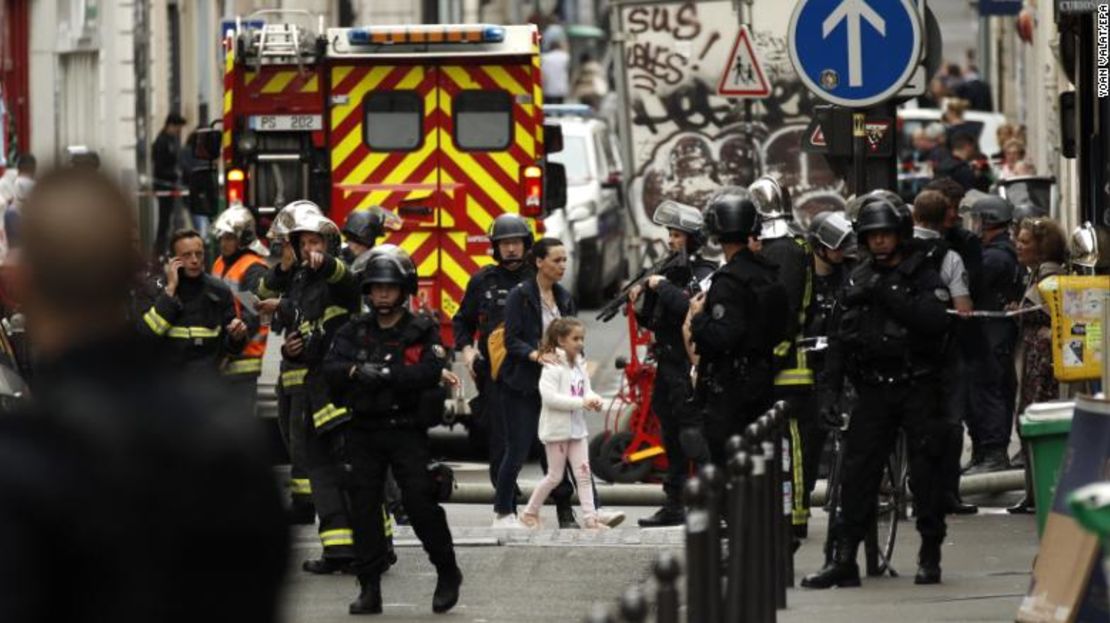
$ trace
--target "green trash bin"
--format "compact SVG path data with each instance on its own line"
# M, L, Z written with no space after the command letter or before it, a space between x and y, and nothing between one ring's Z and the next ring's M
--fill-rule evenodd
M1060 468L1067 445L1075 403L1072 400L1031 404L1019 418L1021 434L1029 448L1029 458L1033 477L1038 535L1042 535L1048 516L1053 504Z

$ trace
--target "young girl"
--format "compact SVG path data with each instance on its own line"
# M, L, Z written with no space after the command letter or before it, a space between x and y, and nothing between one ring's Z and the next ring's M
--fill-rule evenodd
M547 330L540 348L541 361L545 361L539 383L542 406L539 422L539 438L544 443L548 463L545 478L538 483L520 519L522 525L534 529L540 526L539 511L549 494L561 481L568 461L572 468L584 517L583 527L587 529L606 529L605 525L599 522L594 504L588 453L588 433L584 416L584 410L601 411L602 399L592 392L583 355L585 329L581 321L570 317L554 319Z

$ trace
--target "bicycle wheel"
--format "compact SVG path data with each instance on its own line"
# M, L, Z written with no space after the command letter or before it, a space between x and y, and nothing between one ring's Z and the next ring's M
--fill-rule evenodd
M899 523L907 517L908 495L908 477L909 473L905 433L899 432L894 449L888 458L880 488L876 518L878 542L879 566L879 573L888 573L897 578L897 572L893 569L891 562L896 542Z

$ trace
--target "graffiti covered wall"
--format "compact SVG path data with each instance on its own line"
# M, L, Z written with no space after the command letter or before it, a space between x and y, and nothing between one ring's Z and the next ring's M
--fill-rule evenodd
M799 146L815 101L796 76L787 53L786 30L793 4L776 0L756 0L753 9L753 43L773 92L766 98L753 100L750 122L741 100L719 96L716 91L739 32L739 22L731 0L652 2L634 0L620 3L615 10L614 30L623 34L624 95L631 106L623 137L631 160L630 205L644 238L656 238L664 234L650 222L655 208L666 198L701 208L718 188L727 185L747 185L762 174L778 175L801 210L811 212L832 205L842 205L841 185L821 156L803 154Z

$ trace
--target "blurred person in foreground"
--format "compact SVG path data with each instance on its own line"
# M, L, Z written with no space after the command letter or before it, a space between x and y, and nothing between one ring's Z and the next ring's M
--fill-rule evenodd
M221 381L201 375L187 376L156 356L151 344L136 336L128 319L129 294L141 260L131 241L134 226L131 203L116 185L96 172L72 170L47 174L29 198L24 220L25 246L13 276L20 290L38 360L33 402L5 409L0 424L0 621L190 622L210 619L217 611L221 620L276 621L279 591L289 547L278 492L252 420L228 408ZM220 513L197 512L214 502ZM230 554L237 564L215 564Z

